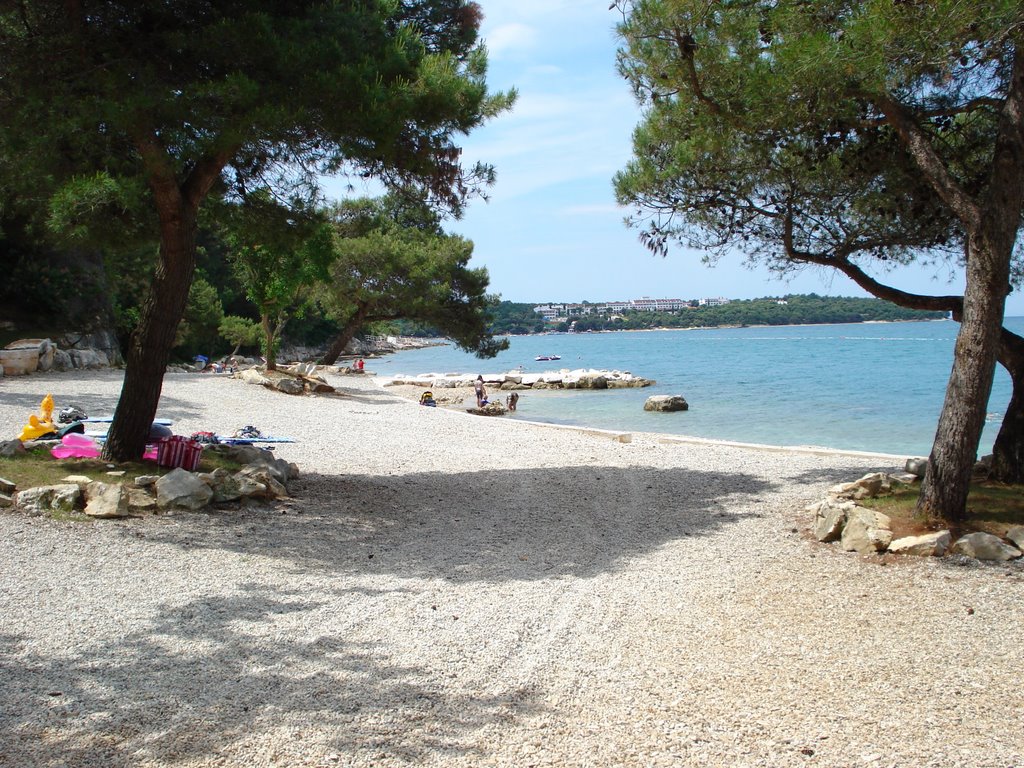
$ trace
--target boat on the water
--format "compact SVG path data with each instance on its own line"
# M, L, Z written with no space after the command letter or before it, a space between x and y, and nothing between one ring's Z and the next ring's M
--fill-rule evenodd
M535 361L550 361L559 360L562 358L558 355L540 355L535 357Z

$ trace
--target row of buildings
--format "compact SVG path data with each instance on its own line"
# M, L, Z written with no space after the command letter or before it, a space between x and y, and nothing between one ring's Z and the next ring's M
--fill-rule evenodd
M643 297L638 299L596 303L584 302L580 303L545 304L534 307L534 311L544 317L545 321L553 323L572 318L593 315L611 316L629 311L667 312L694 308L720 306L727 304L731 301L723 297L688 300Z

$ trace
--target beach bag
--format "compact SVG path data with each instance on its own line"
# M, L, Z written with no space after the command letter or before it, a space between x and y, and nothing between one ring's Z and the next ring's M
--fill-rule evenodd
M201 443L190 438L178 435L168 436L157 441L157 464L162 467L177 468L182 468L188 471L195 471L200 461L203 447Z

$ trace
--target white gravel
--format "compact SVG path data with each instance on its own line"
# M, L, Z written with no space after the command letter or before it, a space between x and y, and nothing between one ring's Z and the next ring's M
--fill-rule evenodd
M711 443L669 443L645 434L623 444L600 435L420 407L356 377L334 379L343 396L294 398L221 377L170 374L157 415L174 419L176 432L232 431L246 424L301 440L275 452L303 469L292 499L268 507L87 523L61 523L5 511L0 516L0 766L103 766L1024 766L1022 667L1024 632L1021 569L914 559L884 566L810 541L802 508L834 483L899 466L894 458L765 451ZM0 379L0 437L13 438L46 391L93 414L113 409L121 382L117 371Z

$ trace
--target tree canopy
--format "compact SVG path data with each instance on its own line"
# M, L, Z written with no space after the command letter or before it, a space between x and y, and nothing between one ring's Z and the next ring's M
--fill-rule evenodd
M25 0L0 7L0 149L9 206L47 210L55 227L104 244L135 230L160 245L148 301L142 306L128 355L125 382L105 449L108 458L127 459L140 455L159 399L160 385L195 270L198 211L213 188L229 196L254 187L270 187L289 197L298 190L315 191L318 173L364 174L422 189L438 204L457 212L468 196L492 179L489 167L462 168L456 139L509 107L515 94L489 94L485 84L486 51L476 42L480 13L476 4L451 0L334 0L140 1L127 4L108 0Z
M443 233L439 217L423 201L404 195L393 195L377 200L355 200L339 205L334 212L335 257L321 295L322 304L342 328L323 360L332 364L357 331L369 323L402 319L421 322L452 339L458 346L481 357L492 357L507 346L509 342L495 339L489 330L491 308L498 302L486 294L488 275L484 268L471 269L467 266L473 251L473 243L461 237Z
M959 256L967 271L961 339L922 496L924 514L953 517L961 515L991 382L1024 191L1020 176L1024 168L1024 62L1018 54L1024 11L1016 2L900 2L896 0L803 2L799 0L718 4L680 0L622 0L620 71L629 79L646 112L634 138L634 160L615 178L619 200L637 210L632 222L655 251L664 253L672 242L703 248L709 260L732 248L781 271L809 263L837 266L848 273L879 265Z

